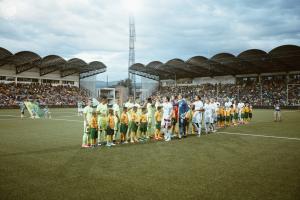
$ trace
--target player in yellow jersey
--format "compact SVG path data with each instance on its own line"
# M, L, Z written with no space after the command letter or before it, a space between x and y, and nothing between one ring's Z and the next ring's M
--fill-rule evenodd
M226 122L225 126L230 126L230 114L231 112L230 107L227 107L225 110L225 118Z
M120 120L121 125L120 126L121 140L121 144L126 143L127 143L126 139L126 135L128 128L128 121L129 123L127 112L127 107L123 107L123 109Z
M225 116L226 118L225 113L226 115L225 111L224 106L220 106L219 112L220 116L220 127L224 127L225 125Z
M139 119L137 113L137 108L135 105L132 110L131 117L131 123L130 121L131 126L131 130L130 141L131 143L138 142L137 136L137 132L139 124Z
M112 142L113 140L114 131L115 125L115 118L113 109L109 109L109 113L107 119L107 127L106 132L107 142L106 146L109 147L116 145Z
M244 122L247 123L248 123L249 119L249 114L250 108L249 107L249 103L246 103L245 108L244 106L245 115L244 113L245 118Z
M251 104L249 107L249 121L251 121L253 116L253 108Z
M148 127L147 120L148 116L147 115L147 110L144 106L142 109L142 112L140 118L140 128L141 138L139 139L144 140L148 139L147 138L147 125Z
M98 126L97 117L97 113L93 111L91 121L89 125L90 137L90 143L92 147L96 147L96 144L98 136Z
M245 107L244 106L240 109L241 115L241 119L240 123L243 124L245 123Z
M160 131L161 133L161 123L162 117L161 106L159 106L158 105L157 110L155 113L155 117L154 115L156 124L155 135L155 140L160 140L162 139L161 135Z

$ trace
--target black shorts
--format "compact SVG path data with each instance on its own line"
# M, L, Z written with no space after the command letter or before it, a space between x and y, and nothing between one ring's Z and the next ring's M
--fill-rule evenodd
M109 135L114 135L114 129L111 129L109 126L106 131L106 134Z
M147 122L141 122L140 127L140 131L142 132L146 132L147 130L147 126L148 126Z
M249 118L252 118L252 113L249 113Z

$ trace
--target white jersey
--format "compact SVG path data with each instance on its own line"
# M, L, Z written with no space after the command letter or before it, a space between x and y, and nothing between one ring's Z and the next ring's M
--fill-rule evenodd
M216 114L217 108L218 107L216 102L212 103L210 103L211 109L212 109L212 113L213 115Z
M211 104L206 104L205 102L204 107L205 111L204 112L204 119L205 123L210 123L212 118L212 114L213 112Z
M195 101L193 104L195 107L196 112L198 110L199 110L203 109L203 105L204 106L202 101L200 100L199 101Z
M165 102L162 104L163 108L163 119L170 119L170 118L172 111L173 108L172 103L168 102Z
M155 106L156 110L160 105L161 107L161 103L158 101L156 101Z
M225 106L226 108L230 108L232 104L232 102L230 101L226 102L225 101Z
M114 113L120 115L120 108L118 104L114 104L113 107Z
M192 104L195 106L195 111L197 112L194 112L193 117L193 122L196 123L201 123L202 117L202 112L198 110L202 110L204 105L203 106L203 102L199 100L200 101L196 101Z
M237 109L240 109L244 107L244 103L238 103L237 107L239 108Z
M141 107L137 102L136 104L135 102L134 107L137 107L139 109Z
M205 110L204 114L207 116L211 116L212 114L212 110L213 112L211 104L209 104L205 103L204 106L204 110Z
M125 107L129 110L133 108L134 104L130 102L126 102L125 105Z

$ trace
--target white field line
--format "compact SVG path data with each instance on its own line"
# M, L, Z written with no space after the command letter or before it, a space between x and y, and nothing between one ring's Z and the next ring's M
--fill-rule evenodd
M75 115L79 113L76 112L59 112L58 110L58 112L51 110L50 109L51 114L71 114Z
M4 116L5 117L20 117L20 115L0 115L0 117Z
M59 115L55 117L63 117L61 118L68 117L82 117L83 119L83 116L73 115L71 115L59 116Z
M82 122L83 124L83 120L76 120L62 119L55 119L51 118L50 120L64 121L75 122Z
M283 137L278 136L264 135L251 134L241 133L225 132L221 131L223 132L216 132L219 133L233 135L249 136L256 137L272 138L279 139L295 140L296 140L300 141L300 138Z

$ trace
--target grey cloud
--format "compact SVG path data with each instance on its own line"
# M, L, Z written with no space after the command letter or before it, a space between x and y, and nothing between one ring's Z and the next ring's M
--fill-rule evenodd
M268 51L277 46L288 43L300 45L300 2L296 0L247 0L243 1L233 0L220 0L216 1L206 0L140 0L143 8L135 14L137 39L136 48L136 62L147 63L154 60L160 60L164 62L173 58L180 58L184 60L196 55L210 57L217 53L226 52L237 54L249 48L259 48ZM96 59L103 61L109 68L108 75L113 79L125 78L127 74L128 44L128 12L122 8L122 0L115 1L95 0L57 1L11 0L9 6L16 5L18 11L16 15L7 17L0 14L0 45L14 52L25 49L35 51L42 55L57 54L67 58L77 56L87 60ZM121 76L115 76L116 71L120 72ZM100 79L107 75L101 75ZM10 2L5 0L0 3L5 2Z

